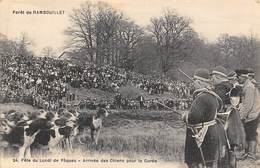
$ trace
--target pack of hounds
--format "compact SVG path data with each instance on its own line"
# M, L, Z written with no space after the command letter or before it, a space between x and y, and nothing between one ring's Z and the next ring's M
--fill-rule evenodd
M109 115L110 112L103 108L101 108L94 113L84 112L78 113L77 110L71 110L61 109L55 112L48 112L42 109L36 112L30 113L25 113L18 111L12 110L2 113L0 117L0 146L1 154L5 156L16 156L17 158L21 158L40 157L47 156L50 154L57 154L63 151L67 151L69 152L73 150L75 142L83 144L82 139L84 137L86 137L87 129L90 129L91 139L93 144L97 144L100 131L102 127L102 120Z

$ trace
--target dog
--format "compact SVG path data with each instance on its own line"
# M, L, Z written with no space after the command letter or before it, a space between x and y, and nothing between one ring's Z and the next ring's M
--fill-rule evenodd
M78 121L77 119L78 129L79 133L78 140L80 144L85 144L81 142L81 137L84 133L84 130L88 128L90 129L91 139L93 143L94 141L96 145L98 144L98 140L102 126L102 122L104 118L108 116L109 114L108 110L102 108L98 110L97 113L91 113L83 112L78 115ZM95 131L96 133L96 138L94 135Z
M58 115L59 117L55 120L54 121L54 125L53 129L55 132L55 137L51 138L49 145L50 148L52 153L55 153L57 147L60 148L64 149L66 148L69 152L73 150L72 143L73 137L78 133L74 132L77 131L76 118L77 120L77 113L73 113L68 111L64 111Z
M42 156L48 153L50 148L49 144L51 140L56 138L58 134L55 131L55 121L59 119L57 112L56 113L52 112L47 112L43 113L36 114L37 119L32 123L31 124L32 128L38 129L37 128L41 129L40 130L39 132L35 137L35 139L30 148L33 153L33 155ZM29 131L33 131L32 129Z
M11 128L9 127L5 118L5 116L2 112L0 115L0 152L1 150L0 154L1 154L0 156L4 156L4 152L3 152L9 145L9 143L4 139L4 135L11 132Z
M51 121L52 127L50 128L45 130L41 130L36 136L34 143L33 142L32 147L39 151L37 154L40 155L44 155L48 152L52 153L53 154L58 152L61 151L59 148L70 151L72 151L73 147L72 146L72 138L75 133L74 133L76 126L76 113L72 113L68 111L65 109L54 112L48 112L46 116L46 118L50 123Z
M0 135L3 142L7 143L7 149L14 148L11 152L12 156L18 153L18 158L30 158L31 154L43 154L47 152L51 152L57 147L61 146L62 142L65 149L72 150L72 137L78 134L77 119L78 111L71 111L63 110L55 112L48 112L41 110L31 113L22 113L13 110L0 114Z
M2 114L3 115L1 123L2 135L2 140L6 142L11 150L8 151L11 152L11 155L19 154L18 157L20 157L22 152L27 147L25 147L28 142L27 136L25 134L25 127L27 124L26 122L29 120L28 115L25 113L13 110L11 110Z
M33 144L41 137L43 132L50 130L53 126L53 125L48 118L48 113L44 110L42 109L38 111L30 114L29 116L29 120L25 123L24 128L24 142L19 152L19 157L26 157L30 158L31 157L31 153L33 150ZM44 136L44 138L48 138L48 136Z

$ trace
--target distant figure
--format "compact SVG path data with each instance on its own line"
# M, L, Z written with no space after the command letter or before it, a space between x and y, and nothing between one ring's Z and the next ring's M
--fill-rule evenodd
M137 101L139 101L139 105L140 109L144 109L144 103L145 99L144 99L143 95L141 95L137 97Z
M121 107L121 105L122 97L120 93L116 93L115 100L116 109L120 109Z

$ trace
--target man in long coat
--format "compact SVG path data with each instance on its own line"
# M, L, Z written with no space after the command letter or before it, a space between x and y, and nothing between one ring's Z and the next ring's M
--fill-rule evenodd
M239 90L229 81L228 77L228 73L226 69L222 66L216 66L213 70L211 74L212 76L213 86L213 90L221 99L223 103L223 107L221 111L219 111L218 116L218 117L225 125L225 129L227 134L229 146L230 156L229 160L231 165L233 165L234 168L236 164L236 158L235 151L238 146L241 146L245 144L245 136L244 127L240 119L239 113L237 109L235 103L231 104L231 99L232 93L237 92L237 93L238 94L233 96L239 97Z
M205 167L210 167L214 168L221 167L220 165L221 159L225 157L226 151L226 137L224 127L221 123L216 120L217 113L222 107L221 100L217 94L210 89L211 84L210 81L210 75L208 69L197 69L194 74L194 85L196 90L194 93L194 100L192 104L189 112L183 115L183 119L187 125L185 147L185 163L191 168L195 168L200 166L201 164Z

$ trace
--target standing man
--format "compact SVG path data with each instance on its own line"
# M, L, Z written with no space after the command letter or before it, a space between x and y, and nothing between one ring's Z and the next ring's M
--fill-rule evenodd
M145 102L143 95L141 93L141 95L137 97L138 102L139 100L139 105L140 109L144 109L144 100Z
M243 121L246 135L246 139L248 146L245 151L245 153L242 157L242 159L246 159L247 158L251 159L256 160L256 156L257 138L257 128L260 121L260 95L258 90L255 86L250 79L248 70L236 70L236 72L238 76L238 82L243 85L242 92L242 102L240 106L240 111L239 109L241 120Z
M184 114L182 118L187 125L185 147L185 162L189 168L195 168L200 167L201 163L205 167L216 168L220 166L219 164L222 159L225 155L226 151L226 139L224 127L216 119L217 113L222 107L221 100L217 94L209 89L211 87L210 74L207 69L197 69L194 74L194 84L195 90L194 95L194 100L188 113Z
M121 107L122 97L120 93L116 93L115 100L116 109L121 109Z
M214 92L218 94L220 98L221 98L224 105L224 107L223 111L224 113L228 105L230 105L229 91L233 88L233 84L228 80L227 71L223 66L216 66L213 70L211 75L212 75L213 84L214 88Z
M254 84L257 88L259 84L258 83L257 81L256 83L255 77L255 73L253 69L252 68L248 68L246 69L248 72L248 77L253 84Z
M238 110L231 105L230 96L231 89L233 89L234 85L229 81L228 74L226 68L225 68L221 66L217 66L213 69L212 73L213 87L214 92L220 97L223 103L223 108L218 114L218 118L222 121L225 126L225 128L230 146L229 147L229 159L230 165L235 168L236 162L236 158L235 151L237 147L243 145L245 142L245 135L243 123L241 122Z

